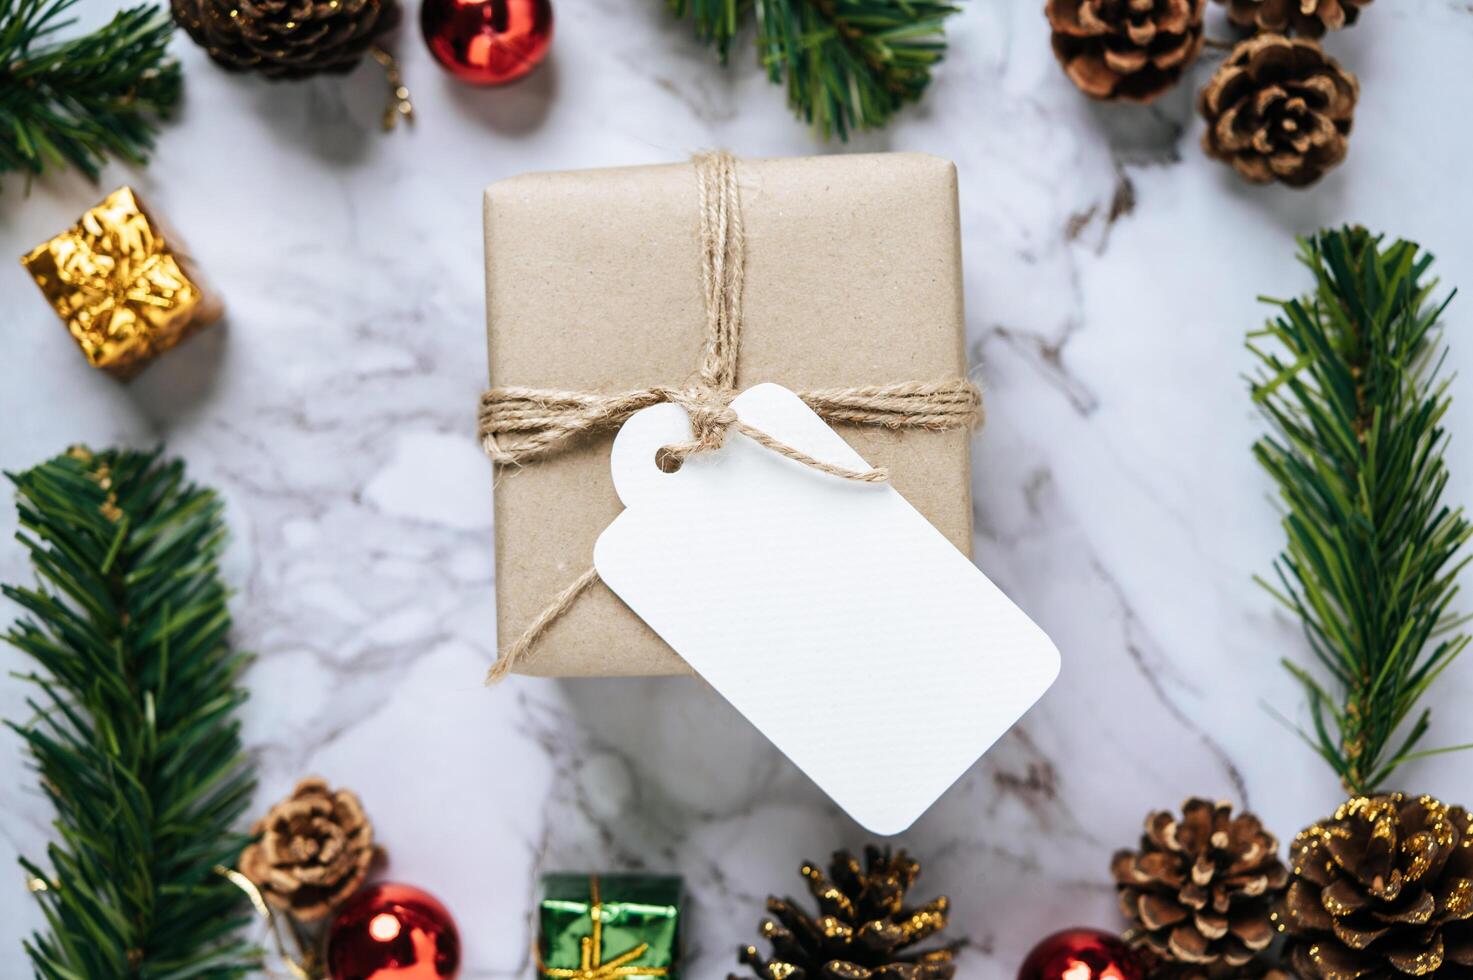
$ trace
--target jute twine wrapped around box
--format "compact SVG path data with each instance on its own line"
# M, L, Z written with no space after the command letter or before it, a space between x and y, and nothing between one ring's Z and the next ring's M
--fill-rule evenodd
M693 438L661 450L662 466L674 470L687 456L720 448L733 429L768 449L832 477L868 483L885 483L889 475L884 469L852 470L818 460L742 421L729 405L737 394L737 362L741 336L745 246L736 160L725 151L698 156L693 160L698 179L702 289L706 314L706 342L696 381L688 386L658 386L612 394L512 386L495 387L481 395L478 430L485 451L497 465L518 465L555 455L580 435L616 429L639 410L668 401L680 405L689 415ZM973 427L982 421L981 394L966 377L933 381L904 381L889 384L799 391L797 395L827 422L904 429L944 431ZM600 578L592 566L556 596L487 672L487 684L498 683L527 657L546 631Z

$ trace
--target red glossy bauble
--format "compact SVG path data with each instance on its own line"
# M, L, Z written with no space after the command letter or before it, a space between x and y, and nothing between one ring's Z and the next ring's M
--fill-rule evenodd
M478 85L497 85L515 80L531 72L546 55L553 35L553 10L550 0L422 0L421 25L426 44L437 61L458 79Z
M1055 933L1039 942L1025 960L1018 975L1019 980L1143 980L1145 971L1136 955L1115 935L1095 929L1075 928Z
M460 948L457 930L448 910L430 894L408 885L385 883L367 887L348 900L336 914L329 928L326 957L330 980L447 980L458 975Z

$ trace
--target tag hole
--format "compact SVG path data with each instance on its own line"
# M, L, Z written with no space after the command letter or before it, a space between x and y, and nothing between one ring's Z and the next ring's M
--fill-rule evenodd
M683 459L675 453L668 446L657 449L655 456L655 465L662 473L671 474L679 471L683 464Z

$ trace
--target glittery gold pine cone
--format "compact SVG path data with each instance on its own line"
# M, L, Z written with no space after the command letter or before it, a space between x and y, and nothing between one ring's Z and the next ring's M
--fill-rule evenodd
M1350 799L1330 818L1305 829L1290 847L1293 877L1283 903L1281 921L1290 938L1290 964L1302 980L1392 980L1414 976L1435 980L1467 980L1473 976L1473 819L1463 808L1449 806L1429 797L1408 797L1400 793Z
M271 78L294 79L321 73L342 73L355 67L375 41L398 24L402 13L398 0L170 0L174 19L216 62L233 71L253 71Z
M1227 4L1229 19L1236 25L1260 32L1289 33L1316 38L1323 36L1327 30L1339 30L1355 23L1362 8L1373 0L1220 0Z
M245 849L240 858L240 872L256 884L267 902L305 923L318 920L361 887L376 856L372 827L356 795L347 789L331 790L323 779L311 778L300 781L289 798L277 803L251 830L259 839Z
M1256 957L1268 948L1274 937L1271 908L1289 880L1289 872L1278 856L1278 842L1251 813L1232 816L1231 805L1194 798L1185 801L1181 818L1165 810L1148 815L1139 851L1119 850L1111 861L1122 910L1132 925L1130 938L1165 963L1196 967L1204 976L1247 976Z
M918 907L906 906L906 894L922 870L906 853L867 847L863 864L845 850L834 854L827 875L814 863L805 863L800 870L820 911L815 918L801 909L790 899L769 898L767 907L771 917L761 922L761 934L772 946L771 958L764 958L754 946L747 946L738 956L762 980L949 980L957 974L954 959L959 943L919 952L912 948L946 927L950 901L942 896Z

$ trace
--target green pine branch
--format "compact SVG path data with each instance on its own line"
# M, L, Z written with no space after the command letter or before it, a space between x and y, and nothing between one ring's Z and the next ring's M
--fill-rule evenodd
M755 13L758 57L772 82L786 85L789 103L798 116L814 126L825 138L835 135L844 140L854 130L882 128L903 105L919 100L931 80L931 69L946 55L944 21L960 9L951 3L934 0L667 0L676 17L691 17L697 37L716 49L725 63L733 41L750 16Z
M8 723L25 741L43 792L54 807L57 840L48 847L49 872L23 858L45 916L47 928L24 943L36 976L48 980L228 978L244 976L256 961L254 952L235 935L249 918L241 891L212 870L217 865L234 866L247 837L235 831L254 788L254 772L242 753L236 710L246 697L237 679L248 658L227 646L230 618L217 566L225 535L220 503L212 492L187 483L183 467L151 453L74 451L11 477L17 491L21 541L38 574L35 587L3 587L23 613L4 638L35 662L37 669L19 676L35 686L29 720Z
M1275 564L1277 584L1263 584L1302 621L1317 669L1284 661L1306 691L1313 730L1303 734L1352 794L1375 792L1403 762L1455 748L1423 750L1430 714L1417 704L1470 640L1451 612L1457 574L1468 560L1458 554L1471 532L1462 510L1442 502L1449 475L1444 460L1448 440L1441 423L1450 404L1439 318L1452 297L1433 299L1438 281L1426 274L1433 258L1405 240L1389 245L1360 228L1324 231L1301 242L1301 261L1315 274L1316 291L1298 300L1271 301L1280 311L1263 330L1250 334L1248 346L1259 362L1251 390L1272 431L1253 447L1257 458L1279 486L1288 544Z
M54 167L73 166L95 180L109 155L142 164L152 147L157 118L169 116L180 100L181 76L178 64L164 55L173 27L168 12L150 3L122 11L100 30L69 40L57 40L57 34L75 22L64 16L77 0L0 0L0 175L14 170L38 177Z

